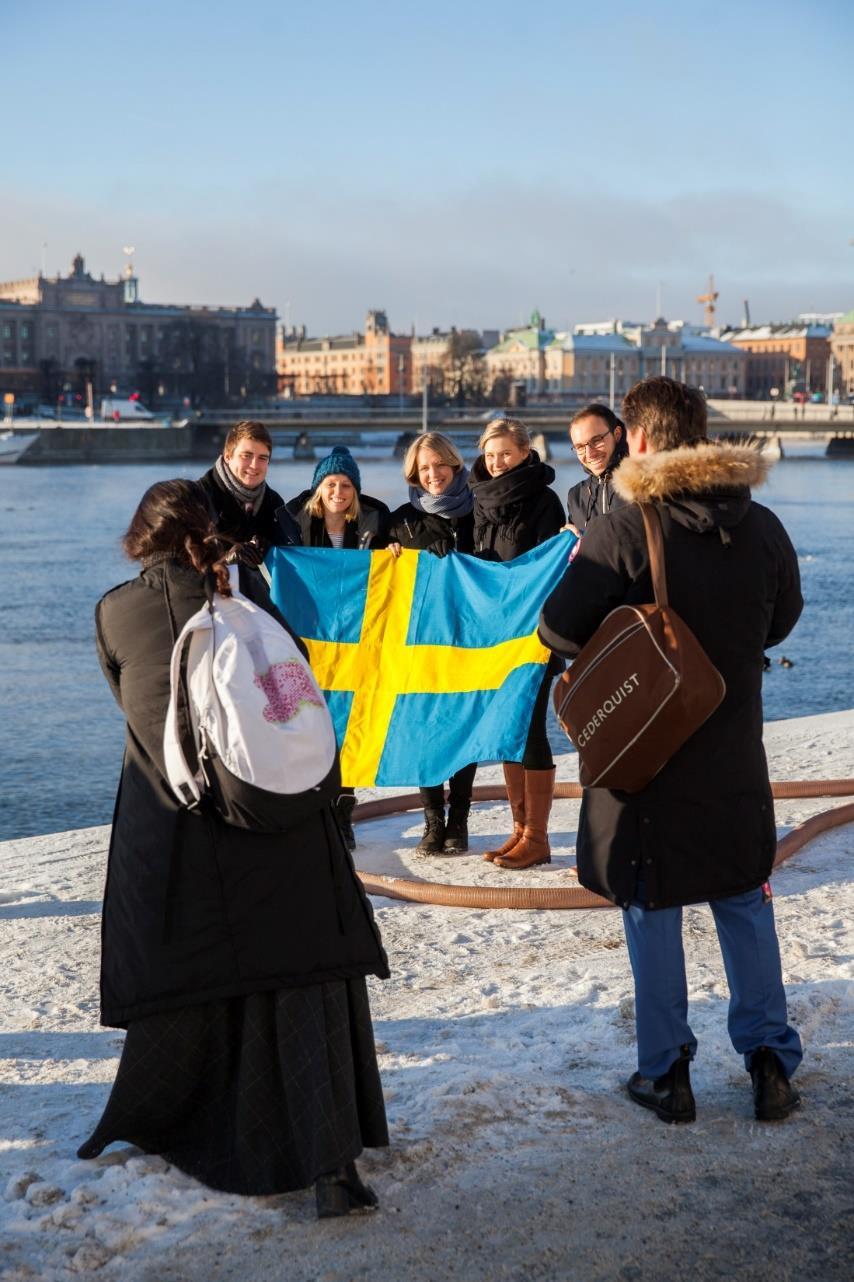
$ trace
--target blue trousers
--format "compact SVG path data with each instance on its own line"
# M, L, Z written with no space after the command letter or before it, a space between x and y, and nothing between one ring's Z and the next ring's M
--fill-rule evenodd
M735 1050L743 1055L748 1070L752 1053L762 1045L776 1052L787 1076L791 1077L802 1059L802 1046L797 1032L789 1025L772 901L759 888L744 894L710 901L730 991L728 1031ZM682 908L647 910L640 897L622 914L634 981L639 1073L653 1079L665 1074L686 1044L693 1059L697 1043L688 1022L688 999L682 936ZM643 896L643 887L639 884L638 895Z

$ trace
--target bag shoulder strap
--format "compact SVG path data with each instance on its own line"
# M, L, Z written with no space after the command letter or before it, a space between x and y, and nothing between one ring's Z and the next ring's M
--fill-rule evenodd
M194 632L211 629L211 617L206 604L198 610L186 623L173 645L170 663L170 697L164 727L164 760L170 785L178 798L184 804L199 802L201 795L198 779L186 759L181 742L178 713L179 694L183 689L186 700L187 694L183 685L181 669L184 646Z
M656 507L648 503L639 503L645 530L655 602L659 608L668 606L664 545L660 515Z

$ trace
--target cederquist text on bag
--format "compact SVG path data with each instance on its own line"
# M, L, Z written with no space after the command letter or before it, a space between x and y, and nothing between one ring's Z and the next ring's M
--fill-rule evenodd
M578 735L578 747L582 746L592 738L596 730L623 700L623 695L627 696L633 693L639 686L638 674L634 673L607 698L603 701L603 705L594 713L592 718Z

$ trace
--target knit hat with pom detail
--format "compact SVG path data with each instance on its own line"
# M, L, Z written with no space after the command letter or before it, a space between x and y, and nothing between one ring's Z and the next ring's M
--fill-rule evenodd
M361 491L361 478L359 468L346 445L335 445L330 454L319 462L315 470L311 486L312 492L316 491L319 485L328 475L346 475L351 481L359 495Z

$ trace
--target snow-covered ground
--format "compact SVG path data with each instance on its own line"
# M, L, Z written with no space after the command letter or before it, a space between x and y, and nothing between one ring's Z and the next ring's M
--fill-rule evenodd
M77 1162L73 1151L100 1115L117 1063L123 1036L97 1025L98 914L109 830L100 828L0 844L0 1195L0 1279L89 1278L134 1280L283 1279L561 1279L665 1282L679 1278L833 1282L851 1277L854 1248L853 1075L854 1065L854 839L851 826L826 834L774 875L775 900L792 1016L806 1043L801 1112L782 1124L754 1123L747 1075L726 1038L726 986L709 910L695 907L684 914L693 1023L701 1045L693 1074L699 1117L693 1126L670 1128L628 1102L622 1085L634 1066L632 992L619 915L615 910L528 912L449 909L375 900L393 972L389 983L372 982L372 999L392 1136L391 1149L366 1154L361 1165L381 1195L380 1213L318 1224L309 1192L261 1200L214 1194L156 1158L118 1146L94 1162ZM470 855L426 861L413 859L418 815L397 815L361 825L358 863L362 868L460 882L555 884L570 878L578 802L558 802L551 825L558 858L551 867L514 875L484 865L479 854L507 825L507 807L491 802L477 806ZM854 777L854 712L769 724L765 738L774 779ZM835 803L821 800L777 803L779 831ZM559 763L558 779L574 778L574 756ZM478 783L498 777L494 769L479 772Z

